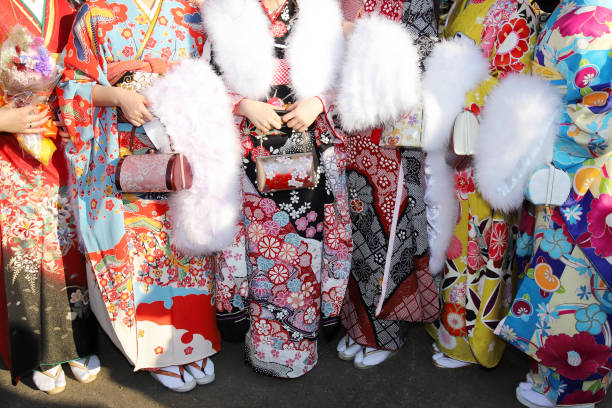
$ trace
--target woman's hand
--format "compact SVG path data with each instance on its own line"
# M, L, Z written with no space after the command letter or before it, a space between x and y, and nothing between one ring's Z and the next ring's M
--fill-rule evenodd
M305 132L316 119L324 110L324 106L319 98L314 97L312 98L300 101L294 104L289 107L289 113L283 116L282 120L286 123L288 127L300 132Z
M151 103L142 95L136 92L120 88L116 88L119 92L117 105L121 110L125 119L133 125L137 127L141 126L145 123L153 119L153 116L147 108Z
M42 126L49 118L49 111L47 108L39 112L37 105L28 105L17 109L13 104L9 104L0 108L0 131L9 133L22 134L35 134L43 132Z
M240 103L238 109L239 114L249 119L254 126L263 133L269 132L272 128L279 129L282 127L282 120L275 111L284 109L267 103L247 99L243 99Z

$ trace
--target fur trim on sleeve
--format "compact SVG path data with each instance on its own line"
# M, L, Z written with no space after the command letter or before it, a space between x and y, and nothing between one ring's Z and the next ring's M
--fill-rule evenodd
M433 276L442 272L445 264L447 251L454 233L458 214L458 203L456 199L454 184L454 171L446 164L444 152L435 152L427 154L425 171L427 179L425 197L428 225L428 235L430 250L430 271Z
M260 99L267 96L272 82L276 61L274 53L274 39L269 33L269 21L258 0L206 0L202 6L202 13L205 30L211 41L215 62L220 68L224 78L230 89L250 99Z
M287 41L286 58L291 68L290 74L292 86L295 91L298 100L319 96L328 91L337 80L344 49L344 36L342 26L343 19L340 7L336 0L300 0L298 18Z
M342 71L337 103L343 129L349 132L354 132L381 126L387 123L394 123L404 114L420 102L420 76L419 59L416 47L408 31L400 24L378 16L372 16L358 21L348 43Z
M520 75L511 75L503 79L491 92L488 96L486 105L481 115L480 134L475 147L475 178L479 192L494 208L509 212L521 206L529 176L537 168L551 161L559 116L563 109L560 93L544 80L536 76Z
M464 107L466 94L487 78L489 64L479 48L467 38L460 40L444 41L436 45L430 55L425 62L425 72L423 80L424 118L424 151L430 152L447 148L454 120Z
M184 154L191 164L193 175L193 186L189 189L170 194L169 203L173 226L170 238L172 243L184 253L200 256L210 254L224 249L232 244L241 203L240 190L240 147L237 131L234 125L231 104L225 88L221 80L204 60L186 60L155 83L146 93L152 104L152 111L163 123L176 151Z

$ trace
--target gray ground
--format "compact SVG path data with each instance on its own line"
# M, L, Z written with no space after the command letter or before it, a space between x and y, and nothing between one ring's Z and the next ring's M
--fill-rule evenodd
M514 397L514 388L523 379L529 362L522 354L509 347L499 367L491 370L475 367L452 370L437 369L431 363L430 340L422 327L414 327L411 332L411 339L401 351L379 367L366 370L355 369L351 363L338 359L335 354L335 347L340 334L330 342L321 339L318 366L304 377L294 380L281 380L256 374L244 363L241 345L225 344L223 350L214 358L217 380L210 385L200 386L186 394L174 393L163 388L145 372L132 373L131 367L104 334L100 332L100 355L103 367L98 379L90 384L79 384L66 369L68 386L62 394L48 396L34 389L31 381L27 379L16 387L11 386L9 372L3 366L0 370L0 407L22 408L39 407L127 407L132 408L167 407L196 407L201 408L228 407L277 407L288 408L311 407L321 408L360 407L399 407L490 408L520 407ZM597 408L612 407L610 399Z

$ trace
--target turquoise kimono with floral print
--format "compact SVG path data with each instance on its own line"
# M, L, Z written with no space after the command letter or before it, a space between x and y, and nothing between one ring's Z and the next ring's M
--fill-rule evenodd
M510 312L497 328L500 336L536 360L530 375L533 389L560 406L600 402L604 397L611 380L612 356L612 155L611 97L612 89L612 1L574 0L561 2L548 21L539 37L535 57L534 70L558 88L564 96L565 106L561 118L554 150L554 165L568 173L573 181L572 190L566 202L558 207L537 206L523 211L517 255L524 277Z

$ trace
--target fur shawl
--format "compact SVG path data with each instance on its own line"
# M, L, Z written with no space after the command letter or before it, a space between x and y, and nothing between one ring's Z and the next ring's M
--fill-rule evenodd
M260 99L266 97L272 84L276 61L273 38L269 30L270 22L258 0L206 0L202 6L202 13L205 29L211 41L215 60L221 71L225 81L232 90L250 99ZM299 8L297 19L288 40L285 57L291 68L290 74L292 87L298 99L304 99L322 94L330 90L337 78L344 47L344 39L342 27L342 12L336 0L298 0Z
M191 165L193 176L191 189L171 193L169 199L169 214L173 224L169 240L184 253L197 256L206 255L225 249L233 243L239 211L241 207L240 184L240 146L237 130L234 126L231 103L224 84L204 59L184 61L154 83L145 93L151 102L151 110L162 122L177 151L185 155Z

